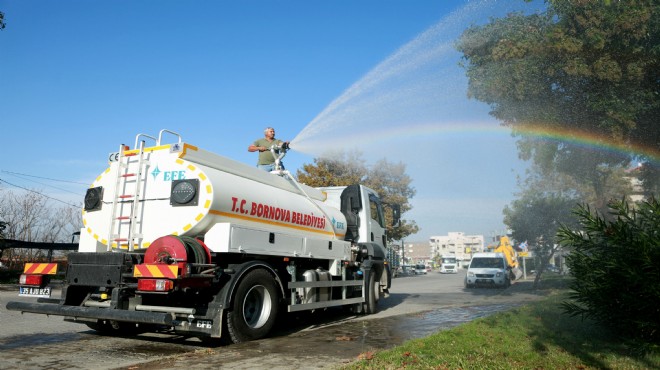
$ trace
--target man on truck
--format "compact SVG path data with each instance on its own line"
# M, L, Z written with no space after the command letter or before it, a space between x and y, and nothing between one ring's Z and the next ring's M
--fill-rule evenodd
M271 127L266 127L264 130L264 138L257 139L255 142L248 147L248 152L259 152L257 167L265 171L270 172L276 169L275 166L275 158L271 152L271 148L275 145L276 147L280 147L283 145L288 146L289 142L280 140L275 138L275 130ZM282 162L280 162L280 169L285 170L284 166ZM275 154L279 154L279 150L275 149Z

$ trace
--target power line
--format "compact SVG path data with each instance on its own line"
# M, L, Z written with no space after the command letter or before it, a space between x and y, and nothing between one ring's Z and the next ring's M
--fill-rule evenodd
M3 170L1 172L10 174L15 175L38 178L53 181L70 183L84 185L86 186L90 184L84 183L67 180L63 180L44 177L26 174L9 171Z
M52 185L41 182L38 181L25 178L24 176L39 178L43 178L44 177L34 176L16 173L8 171L1 171L1 172L10 174L21 179L42 185L62 191L73 194L78 195L81 193L72 191ZM48 180L67 182L76 184L80 184L78 183L69 181L59 180L50 179Z
M7 180L0 179L0 182L3 182L11 186L30 192L40 195L44 197L64 204L68 206L76 208L80 208L80 206L78 205L71 204L62 200L55 198L49 196L34 190L29 189L6 181Z

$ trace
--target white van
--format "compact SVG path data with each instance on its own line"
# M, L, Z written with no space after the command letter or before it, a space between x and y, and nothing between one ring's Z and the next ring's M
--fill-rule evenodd
M503 253L475 253L472 258L468 267L465 279L465 287L470 288L477 286L482 286L506 288L510 285L509 275L507 269L506 259Z
M416 266L415 264L415 274L419 275L426 274L427 274L427 270L425 265L421 264L417 264Z

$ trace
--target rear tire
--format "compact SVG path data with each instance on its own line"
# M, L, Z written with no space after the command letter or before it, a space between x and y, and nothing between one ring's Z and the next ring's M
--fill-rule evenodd
M236 343L259 339L267 336L274 325L279 311L278 288L274 278L270 273L262 269L249 271L239 283L232 304L232 310L227 312L226 319L227 329L231 342Z

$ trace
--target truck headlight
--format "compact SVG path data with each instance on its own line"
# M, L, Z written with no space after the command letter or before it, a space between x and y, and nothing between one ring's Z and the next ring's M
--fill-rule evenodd
M183 179L181 180L176 180L172 181L170 200L170 205L175 206L195 206L198 204L199 192L199 179Z
M103 191L103 187L99 187L91 188L87 189L84 200L84 211L93 211L100 210L102 206Z

